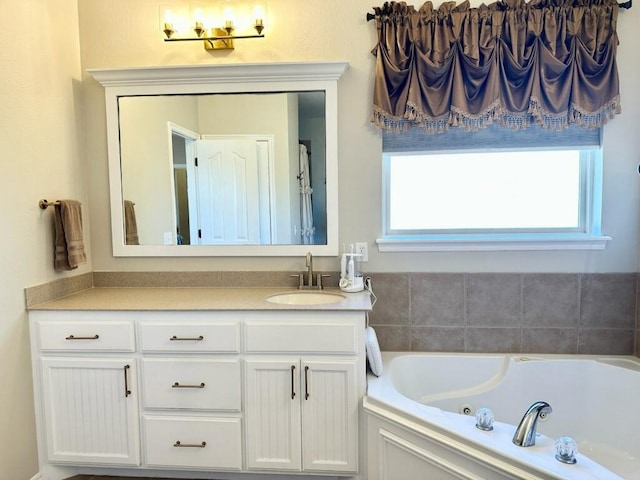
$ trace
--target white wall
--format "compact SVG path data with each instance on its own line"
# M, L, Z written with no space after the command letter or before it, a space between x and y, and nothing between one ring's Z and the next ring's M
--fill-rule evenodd
M619 19L620 48L619 56L623 113L606 127L603 231L614 238L603 252L543 252L409 253L379 253L373 242L381 233L380 208L381 196L380 133L369 123L374 59L370 53L375 43L375 25L365 20L365 15L375 3L368 0L312 0L301 2L286 0L269 0L270 23L263 40L237 40L235 51L207 52L197 42L164 43L158 27L158 6L169 1L79 0L83 68L176 64L346 60L351 64L339 84L340 242L368 241L370 245L368 271L433 271L622 272L637 271L639 262L640 194L636 166L640 160L640 92L634 84L640 73L634 46L640 42L640 7L621 12ZM108 194L102 89L85 74L92 164L91 180L94 264L96 270L171 270L300 268L303 262L299 258L113 259L109 241ZM327 258L316 261L317 268L338 268L338 258ZM104 48L104 32L109 32L108 48Z
M54 199L71 198L82 202L86 244L89 240L89 200L86 194L87 181L82 138L79 133L81 122L81 75L76 0L3 0L0 4L0 17L3 25L0 31L0 203L2 207L2 235L0 293L0 376L2 383L0 390L0 478L22 480L30 478L38 471L37 467L30 356L23 287L91 271L91 262L70 273L55 273L53 267L53 209L40 210L37 203L40 198Z

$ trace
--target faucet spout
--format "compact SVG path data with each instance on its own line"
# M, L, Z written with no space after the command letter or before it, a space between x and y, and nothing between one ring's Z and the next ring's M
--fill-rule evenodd
M311 252L307 252L306 256L307 278L307 288L312 288L313 286L313 260Z
M552 408L547 402L541 401L537 401L529 407L523 416L513 436L513 443L518 446L527 447L535 445L535 441L537 424L538 419L552 413Z

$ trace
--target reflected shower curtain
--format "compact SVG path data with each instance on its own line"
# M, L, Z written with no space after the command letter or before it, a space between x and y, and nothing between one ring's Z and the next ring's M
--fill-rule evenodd
M315 228L313 225L312 200L311 196L313 191L310 185L310 170L307 149L305 145L299 144L299 174L298 178L300 183L301 207L301 231L303 244L314 244L314 239Z

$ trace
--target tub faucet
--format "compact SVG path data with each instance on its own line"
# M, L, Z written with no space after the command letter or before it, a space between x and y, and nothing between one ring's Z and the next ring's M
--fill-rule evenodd
M552 408L548 403L541 401L537 401L528 408L515 431L513 438L513 443L518 446L527 447L535 445L536 429L538 419L552 413Z

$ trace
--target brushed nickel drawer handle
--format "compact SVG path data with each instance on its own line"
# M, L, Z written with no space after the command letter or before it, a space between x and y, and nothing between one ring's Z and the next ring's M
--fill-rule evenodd
M91 336L83 336L77 337L73 335L70 335L64 338L67 340L95 340L99 339L99 335L95 334L97 335Z
M168 340L173 341L201 341L205 338L201 335L197 337L178 337L174 335Z
M128 397L132 393L128 386L128 370L130 369L130 365L125 365L124 368L124 374L125 394L125 398Z
M199 444L185 444L181 443L179 440L174 443L173 447L188 448L203 448L206 446L206 442L204 441Z
M203 382L198 385L196 384L182 384L182 386L179 382L175 382L172 386L172 388L200 388L200 389L205 387L205 383Z

